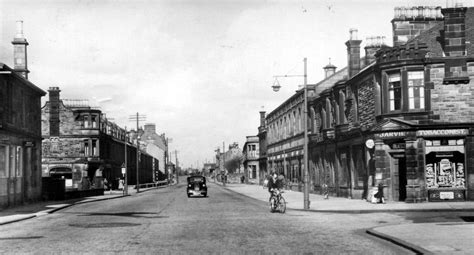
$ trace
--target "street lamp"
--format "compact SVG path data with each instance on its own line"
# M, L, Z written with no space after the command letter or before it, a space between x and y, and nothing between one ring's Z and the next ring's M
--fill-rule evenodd
M277 93L281 87L278 81L277 77L299 77L304 76L304 85L303 83L304 89L303 118L304 126L303 124L304 132L304 144L303 148L304 152L303 151L304 157L304 198L304 209L308 211L310 207L309 192L309 173L308 150L308 113L307 108L308 104L307 100L308 96L307 85L307 58L304 58L303 63L304 61L304 75L284 75L274 76L275 78L274 84L272 85L272 89Z

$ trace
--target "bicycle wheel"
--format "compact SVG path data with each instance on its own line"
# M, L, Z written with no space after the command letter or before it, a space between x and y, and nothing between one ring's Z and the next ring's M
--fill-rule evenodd
M286 202L284 198L282 197L281 196L278 206L278 210L279 208L280 213L285 213L286 209Z
M277 203L277 201L275 197L271 197L269 200L269 204L270 212L273 212L271 213L275 212Z

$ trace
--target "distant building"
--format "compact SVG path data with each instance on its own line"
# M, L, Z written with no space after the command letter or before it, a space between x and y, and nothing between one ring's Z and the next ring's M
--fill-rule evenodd
M12 206L20 204L24 202L40 200L42 195L41 164L41 99L46 93L31 82L27 80L28 71L27 66L26 49L28 44L23 35L22 21L17 23L17 34L12 43L14 46L14 62L15 64L13 69L0 62L0 207Z
M243 147L243 166L246 179L253 182L259 183L261 176L260 177L259 160L259 140L258 136L247 136L246 141Z

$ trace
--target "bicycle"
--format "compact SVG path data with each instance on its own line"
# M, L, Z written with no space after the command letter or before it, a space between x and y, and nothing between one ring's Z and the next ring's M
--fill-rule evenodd
M284 194L284 191L276 189L276 190L273 191L273 195L271 196L269 200L270 212L276 212L277 210L281 213L285 213L286 209L286 202L282 195L283 192Z

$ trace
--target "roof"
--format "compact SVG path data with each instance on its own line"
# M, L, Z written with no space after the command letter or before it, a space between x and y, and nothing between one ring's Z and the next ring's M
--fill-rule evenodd
M46 92L38 87L34 84L16 72L11 68L5 64L0 62L0 71L7 72L9 72L10 75L16 79L20 81L25 85L38 93L42 96L46 96Z
M409 40L406 44L412 44L416 41L424 43L428 46L428 50L430 51L431 57L443 57L443 55L442 40L439 39L444 31L444 21L439 21L436 25L429 29L421 33L417 36ZM466 42L474 42L474 7L468 7L465 16L465 24ZM471 43L466 43L466 47L467 55L470 56L474 55L474 45Z

